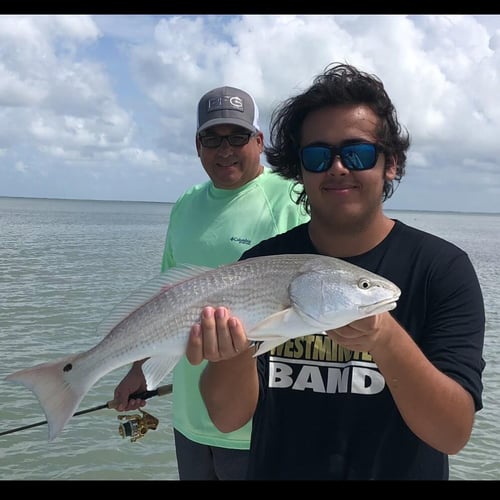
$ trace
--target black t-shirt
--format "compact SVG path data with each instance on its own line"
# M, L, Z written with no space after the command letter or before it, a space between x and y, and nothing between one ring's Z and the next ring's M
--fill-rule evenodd
M342 348L321 334L293 339L258 357L260 392L253 423L249 469L249 479L409 479L449 479L448 457L420 440L405 424L381 375L369 353L358 353ZM397 307L390 312L411 336L426 356L437 368L460 384L471 393L477 410L482 408L482 374L485 364L482 356L485 322L483 298L475 271L466 253L455 245L440 238L396 221L392 231L380 244L365 254L343 259L392 280L402 291ZM308 236L307 223L264 241L244 253L240 259L265 255L289 253L318 253Z

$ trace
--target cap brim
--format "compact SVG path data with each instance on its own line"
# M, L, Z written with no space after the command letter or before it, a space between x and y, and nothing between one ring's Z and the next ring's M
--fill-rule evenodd
M206 122L198 128L197 133L198 134L208 128L213 126L220 125L234 125L239 126L253 133L259 131L255 127L251 126L248 122L243 120L239 120L235 118L216 118L218 119L213 119Z

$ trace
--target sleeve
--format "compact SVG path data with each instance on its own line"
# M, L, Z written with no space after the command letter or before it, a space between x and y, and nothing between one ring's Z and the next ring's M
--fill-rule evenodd
M485 313L482 293L477 275L467 254L461 253L444 263L442 262L435 268L429 289L429 316L427 324L432 325L432 335L427 336L425 352L437 367L464 387L473 397L477 411L482 408L482 375L485 365L483 354L485 327Z
M162 260L161 265L161 271L163 272L167 270L168 268L175 267L175 261L172 252L172 248L170 242L169 233L169 229L168 229L164 248Z
M180 198L173 206L171 210L167 230L164 248L161 264L161 271L163 272L172 267L176 267L176 262L173 254L172 241L172 235L175 234L175 227L176 213L180 202Z

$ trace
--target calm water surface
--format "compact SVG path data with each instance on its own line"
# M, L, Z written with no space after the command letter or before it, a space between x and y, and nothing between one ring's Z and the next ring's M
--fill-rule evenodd
M171 204L163 203L84 201L9 198L0 198L0 337L1 343L0 384L2 395L0 406L0 432L43 421L45 417L34 395L21 386L2 380L10 373L37 363L88 349L100 340L95 328L109 311L137 287L158 274ZM47 443L47 425L0 436L0 478L6 480L173 480L178 479L170 420L171 400L167 395L150 399L146 410L161 420L157 430L150 430L144 438L133 443L119 435L118 412L105 409L74 417L55 441ZM476 268L483 290L487 315L483 409L478 413L471 441L461 453L451 458L451 479L500 479L500 340L500 295L497 290L499 281L500 215L389 211L388 215L453 241L468 252ZM129 367L124 367L103 377L85 397L79 409L93 408L112 399L114 389Z

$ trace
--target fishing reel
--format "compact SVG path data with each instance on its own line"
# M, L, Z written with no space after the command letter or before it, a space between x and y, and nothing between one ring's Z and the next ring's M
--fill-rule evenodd
M138 414L128 415L119 415L118 419L122 421L119 426L119 433L123 438L130 437L132 443L143 437L147 432L150 429L156 430L159 422L157 418L143 410L141 408L142 416Z

